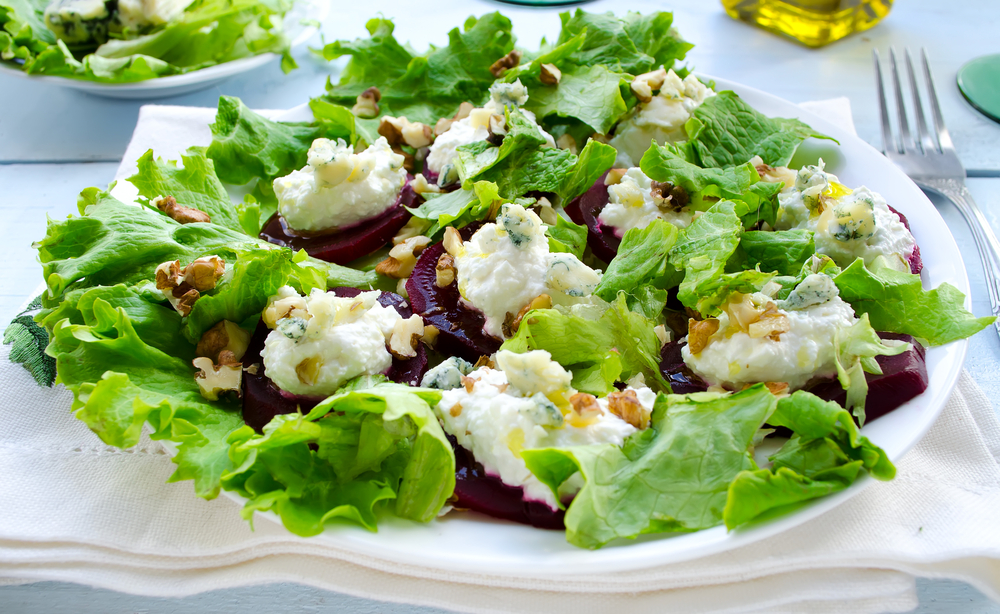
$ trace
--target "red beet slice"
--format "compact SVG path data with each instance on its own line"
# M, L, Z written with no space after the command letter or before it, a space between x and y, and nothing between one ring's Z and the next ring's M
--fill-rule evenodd
M867 423L892 411L925 391L928 385L928 376L925 359L925 348L911 336L903 334L880 332L879 336L883 339L901 340L910 344L910 349L896 356L877 356L876 360L883 371L882 375L866 374L869 388L865 405ZM846 399L846 393L836 380L828 380L810 386L807 390L826 400L831 400L843 405Z
M565 211L575 223L585 225L588 229L588 243L594 256L606 262L610 262L617 254L621 241L615 234L612 227L602 225L597 217L609 201L608 189L604 182L607 173L604 173L592 187L565 207Z
M919 246L915 244L914 249L908 259L909 266L912 274L919 274L923 267ZM891 211L896 214L908 231L910 231L910 226L906 217L891 206L888 206Z
M533 526L538 528L560 530L564 529L564 510L552 510L546 503L538 501L525 501L523 488L510 486L504 483L496 476L489 475L480 463L475 460L471 452L458 445L451 435L447 436L454 447L456 463L456 483L454 492L456 508L473 510L491 516Z
M702 392L707 390L708 384L699 376L692 371L683 361L682 350L683 344L673 341L664 345L661 350L660 372L670 385L673 394L687 394L695 392Z
M313 236L297 236L288 233L278 213L269 218L260 232L260 238L272 243L296 250L305 249L309 255L322 260L343 265L374 252L388 244L396 234L410 219L412 215L403 207L412 207L419 197L411 187L412 176L408 176L407 183L401 191L393 207L376 217L333 233Z
M266 375L261 355L265 340L270 330L261 320L254 333L243 359L243 365L259 365L255 374L244 371L242 384L243 400L242 412L245 423L259 433L275 415L293 413L299 408L304 412L308 412L325 398L292 394L279 390ZM393 358L391 367L385 375L392 381L418 386L427 368L427 354L422 344L418 344L416 357L406 360ZM395 308L403 318L409 318L413 313L401 296L383 291L378 300L381 305ZM353 297L363 292L355 288L337 288L332 291L340 297Z
M481 356L492 354L498 350L502 341L484 332L485 316L480 311L463 306L456 281L442 289L436 285L436 265L441 255L445 253L443 243L438 243L424 250L421 254L407 283L406 288L413 311L421 315L426 325L433 325L440 331L435 348L443 354L456 355L474 364ZM468 240L482 224L474 222L460 231L463 240Z

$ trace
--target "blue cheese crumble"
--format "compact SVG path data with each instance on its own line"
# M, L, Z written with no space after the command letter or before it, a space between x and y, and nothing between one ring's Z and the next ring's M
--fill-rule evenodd
M266 338L262 356L267 375L279 388L293 394L313 396L329 396L350 379L362 375L372 375L385 372L392 365L392 358L386 346L398 322L404 321L396 310L378 303L379 291L364 292L353 298L338 297L333 293L315 289L307 296L300 296L290 286L283 286L269 301L262 316L265 324L272 329Z
M796 173L794 183L786 185L778 195L779 211L776 227L780 230L795 228L806 229L814 232L817 253L829 256L841 267L849 266L856 258L861 258L870 267L876 260L899 271L910 271L908 260L916 245L914 238L896 214L891 211L883 197L864 186L852 190L843 185L834 174L826 172L821 159L818 165L804 167Z
M661 145L687 140L687 134L684 126L696 108L716 93L691 74L682 80L673 70L668 70L658 93L647 102L638 105L634 114L622 121L615 130L614 136L609 142L618 152L615 166L626 168L636 166L653 141Z
M680 228L685 228L690 225L693 219L693 211L687 206L676 207L669 201L654 195L652 191L652 180L636 166L627 170L618 183L608 186L609 201L600 214L598 219L602 225L614 227L616 236L621 237L628 230L635 228L644 228L657 219L662 219Z
M361 153L355 154L350 146L342 139L332 141L324 138L316 139L309 150L306 167L274 180L273 187L278 200L278 210L287 225L294 230L309 232L346 228L381 214L395 205L399 193L406 183L406 172L403 167L404 157L393 152L385 138L381 136L377 141Z
M486 315L485 332L502 339L504 321L517 315L534 299L546 294L555 305L571 305L588 301L600 280L600 273L583 264L576 256L566 253L550 253L542 222L536 214L516 204L507 204L502 207L496 223L485 224L454 254L459 290L464 300Z
M547 351L534 351L518 354L503 350L496 354L496 368L481 367L462 379L462 386L444 392L436 410L445 430L450 434L480 462L488 474L498 476L505 484L524 488L524 500L543 501L555 510L557 506L556 496L528 470L520 454L525 449L574 446L608 443L619 446L638 429L613 413L612 405L626 398L648 416L657 397L648 387L632 388L602 399L576 392L571 385L572 375L552 359ZM572 496L582 486L582 478L577 474L560 489L560 497Z

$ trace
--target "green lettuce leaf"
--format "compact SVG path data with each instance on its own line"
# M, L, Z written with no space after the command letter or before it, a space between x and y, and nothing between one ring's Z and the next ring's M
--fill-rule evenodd
M555 193L567 202L585 191L614 163L615 151L611 146L591 140L578 157L568 151L545 146L546 141L537 125L531 123L517 108L508 108L507 113L507 134L500 146L496 147L485 141L462 146L457 149L456 166L464 188L469 189L475 182L488 181L496 184L500 196L511 200L531 191Z
M565 520L568 542L581 547L596 548L618 538L633 538L641 534L696 531L722 523L730 483L741 473L755 468L750 450L754 435L776 403L775 397L759 384L738 393L725 395L710 393L682 396L658 396L650 428L631 436L621 448L610 444L527 450L521 452L529 470L554 491L578 470L586 481L566 512Z
M473 222L494 217L501 204L508 201L500 197L497 186L489 181L477 181L469 187L436 195L426 194L424 203L416 208L407 208L414 216L428 221L432 224L423 234L437 240L448 225L460 229Z
M874 329L882 331L909 334L932 345L940 345L971 336L994 322L994 317L976 317L964 308L965 296L952 285L945 283L932 290L924 290L919 276L885 267L870 272L859 259L834 278L842 298L851 304L858 314L867 314Z
M553 253L558 252L572 253L581 260L587 245L588 230L585 226L576 224L562 216L559 216L555 225L546 225L545 232L548 239L549 251Z
M579 9L574 13L561 13L562 28L556 44L560 45L582 34L584 38L579 47L566 61L583 66L603 65L617 72L636 75L650 71L662 65L669 70L676 60L683 59L686 53L693 46L680 39L672 27L673 15L668 12L654 12L647 15L631 12L620 18L611 13L588 13Z
M738 256L740 268L758 268L763 271L775 272L779 275L797 275L816 252L813 231L798 229L783 231L745 231L740 239Z
M635 297L651 286L662 289L671 287L678 282L679 273L669 264L667 258L679 235L678 229L664 220L657 219L644 228L629 229L624 235L616 257L609 264L594 293L603 299L609 301L614 300L621 291ZM662 298L665 304L666 297L665 292ZM659 311L664 309L661 303Z
M624 381L639 373L643 374L648 385L659 390L670 390L659 371L660 342L653 330L656 322L630 309L623 293L611 304L587 306L580 308L534 310L525 315L515 336L505 341L501 348L519 353L535 350L547 350L554 360L573 373L573 386L580 391L603 396L615 390L615 381Z
M248 498L243 514L249 519L256 510L275 510L289 530L303 536L318 534L332 520L350 520L375 531L378 509L392 501L394 512L401 517L425 522L433 519L450 496L455 484L455 462L452 449L431 408L440 400L440 392L392 384L378 384L368 389L348 391L332 396L304 416L300 414L279 415L270 422L261 436L245 426L230 437L235 467L223 476L224 485Z
M489 67L513 48L510 20L498 13L490 13L479 18L471 17L467 19L462 30L456 28L450 31L448 45L441 47L432 47L425 55L419 55L397 42L393 35L394 25L389 19L375 18L366 23L370 38L328 43L322 51L327 61L346 55L352 56L336 85L328 82L325 97L328 101L350 107L355 104L357 96L371 86L377 86L382 94L379 103L381 114L406 117L411 121L417 121L433 125L439 117L452 117L462 102L468 101L478 105L484 103L488 95L488 89L495 79Z
M807 138L833 139L816 131L797 119L771 118L765 116L751 107L731 91L724 91L708 99L695 110L685 126L698 166L723 168L745 164L756 155L760 156L764 163L774 166L786 166L800 143Z
M233 204L226 189L216 175L213 162L207 158L205 148L191 147L181 157L181 167L174 161L165 161L153 158L153 150L149 150L137 160L138 173L126 179L138 189L141 203L152 208L150 201L159 196L173 196L180 205L197 209L209 215L212 223L237 231L243 230L237 209Z
M835 402L826 402L806 391L798 391L778 401L776 410L768 419L768 424L790 428L796 434L771 458L771 468L741 472L730 485L724 512L725 525L731 529L769 513L773 514L796 504L848 488L864 470L879 480L891 480L895 474L895 469L885 452L860 435L858 429L849 413Z
M865 404L868 388L865 372L881 374L881 368L873 358L880 355L890 356L899 354L910 348L908 343L890 346L885 344L871 325L867 314L863 314L850 328L837 330L834 340L838 380L846 392L845 406L851 408L860 425L865 423Z

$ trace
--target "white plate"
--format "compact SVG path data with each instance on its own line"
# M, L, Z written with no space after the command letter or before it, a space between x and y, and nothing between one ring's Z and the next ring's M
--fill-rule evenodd
M563 532L537 529L472 513L453 513L426 525L392 518L381 521L377 534L352 526L334 526L313 539L370 566L385 564L413 565L424 570L466 571L497 576L526 578L567 577L582 573L625 571L692 559L749 544L797 526L846 501L866 487L880 487L866 475L847 490L812 502L795 512L770 521L729 532L722 526L689 534L669 536L646 536L634 542L617 543L595 551L582 550L567 543ZM847 186L865 185L882 194L891 205L906 215L920 248L924 263L922 275L925 287L935 287L946 281L969 297L969 284L959 249L942 218L920 189L876 150L857 137L798 106L758 90L715 78L718 90L732 89L766 116L797 117L840 141L840 147L825 141L806 141L796 158L822 157ZM968 342L964 340L926 351L930 383L924 394L862 428L862 433L879 446L896 462L927 432L946 402L959 376ZM286 121L309 121L313 116L304 104L277 117ZM280 522L274 513L257 513L261 517ZM246 499L228 491L226 495L242 504ZM132 196L123 189L122 198Z
M78 90L103 97L121 99L152 99L180 95L209 87L231 77L263 66L279 57L276 53L265 53L224 63L188 73L130 83L103 83L58 76L30 75L5 63L0 62L0 73ZM317 28L300 24L304 20L324 21L329 11L329 0L296 0L295 7L285 15L285 30L293 38L291 46L295 47L305 43L317 32Z

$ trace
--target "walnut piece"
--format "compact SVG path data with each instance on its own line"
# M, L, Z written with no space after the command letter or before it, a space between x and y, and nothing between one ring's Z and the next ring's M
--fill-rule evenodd
M578 146L574 137L569 134L562 134L556 141L557 148L566 150L575 155L578 154Z
M688 323L688 343L691 353L695 355L699 354L708 344L711 336L715 334L719 329L720 325L719 320L714 318L710 318L705 320L700 320L690 319Z
M773 395L778 396L787 396L789 393L789 384L785 382L766 382L765 386Z
M414 314L406 319L401 319L395 322L389 341L389 352L394 358L405 360L416 356L417 343L424 333L424 324L420 315Z
M161 196L152 200L151 204L159 210L178 223L183 224L202 222L212 222L209 215L197 209L179 205L174 196Z
M431 222L414 216L401 228L393 238L393 244L397 245L413 237L421 235L430 227Z
M690 198L686 190L682 187L669 182L663 182L651 181L651 195L659 208L665 210L679 211L689 204Z
M619 392L613 392L607 396L609 407L609 411L634 427L641 430L646 429L649 425L651 412L640 403L634 390L627 390Z
M787 316L779 311L773 302L767 302L757 321L749 324L747 332L751 338L761 338L765 336L774 341L780 341L780 335L790 330L790 322Z
M595 418L603 412L594 395L579 392L572 395L569 400L574 410L579 417L584 420Z
M424 325L424 333L420 340L428 347L433 348L436 344L437 339L440 332L436 326L430 325Z
M395 146L405 144L416 149L428 146L433 143L435 136L434 130L428 125L417 122L410 122L405 116L397 117L384 116L381 120L377 132L386 139L390 145Z
M499 59L491 65L490 70L494 77L499 78L509 69L517 67L520 63L522 53L515 49L510 52L506 55Z
M352 113L358 117L371 118L378 116L380 109L378 103L381 98L380 90L374 86L367 89L356 98L356 103L352 108Z
M542 83L546 85L553 86L558 85L561 79L561 71L553 64L550 63L546 64L542 64L539 78Z
M628 169L620 168L613 168L608 171L603 183L608 186L619 184L626 173Z
M312 386L318 381L322 363L318 356L312 356L300 362L295 368L296 374L301 383L308 386Z
M443 240L444 247L447 253L454 257L457 257L463 249L463 242L459 231L453 227L450 226L445 229Z
M189 266L181 268L179 261L165 262L159 265L155 272L156 288L162 291L175 310L183 316L187 316L202 292L213 289L225 271L225 262L216 255L195 259Z
M243 357L249 344L250 334L231 321L223 320L204 333L196 346L196 356L210 358L215 362L221 364L220 353L227 353L234 357L236 363Z
M534 309L548 309L552 308L553 304L551 297L547 294L543 293L533 299L519 311L517 315L512 317L508 329L504 331L505 336L510 337L517 333L520 324L527 313ZM505 318L505 325L508 323ZM507 316L512 316L508 312Z
M234 393L237 397L241 397L242 367L239 363L231 362L224 364L215 365L211 359L206 357L199 357L192 360L194 367L199 370L195 375L195 380L203 397L213 401L218 400L221 394Z
M429 237L419 235L407 239L396 245L390 250L388 258L379 263L376 267L376 272L389 277L400 279L410 277L417 260L417 256L430 242Z
M435 266L436 278L435 283L437 287L442 288L449 286L454 282L456 275L454 257L447 253L440 256Z
M639 75L631 82L631 91L643 102L649 102L652 98L653 92L659 90L663 84L667 74L665 69L661 68L660 69Z

